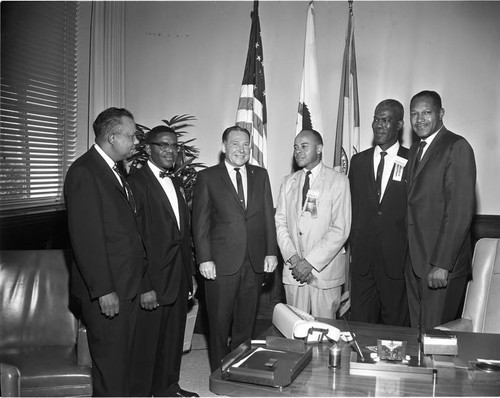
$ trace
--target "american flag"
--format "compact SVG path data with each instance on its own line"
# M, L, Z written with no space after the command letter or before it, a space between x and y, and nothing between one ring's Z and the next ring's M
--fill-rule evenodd
M360 147L360 134L359 111L358 90L355 49L354 30L354 20L352 6L352 2L349 2L349 15L345 46L343 57L343 65L339 101L335 144L334 153L334 162L333 166L338 170L346 174L348 173L351 157L359 151Z
M319 82L317 68L315 37L315 31L314 8L312 0L309 5L307 15L303 70L299 103L296 127L296 134L305 129L314 129L323 135L323 129L321 109L319 89Z
M236 120L236 124L247 129L251 135L251 144L250 163L256 165L267 168L267 133L266 129L267 119L263 57L263 52L261 36L260 23L258 13L258 1L254 1L254 9L251 14L252 22L247 57L240 95Z

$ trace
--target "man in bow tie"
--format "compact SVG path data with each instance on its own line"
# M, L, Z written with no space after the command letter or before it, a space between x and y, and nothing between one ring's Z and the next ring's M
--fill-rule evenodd
M222 163L203 170L198 174L193 201L193 230L197 260L200 265L200 272L205 279L205 291L209 322L210 344L211 348L210 360L212 371L220 366L220 360L239 345L252 337L256 313L264 272L272 273L277 265L277 253L276 234L273 216L273 203L269 179L266 169L247 164L250 156L250 133L245 129L235 125L226 129L222 136L222 151L225 155L225 159ZM228 347L228 336L231 336L231 343Z
M181 190L180 181L172 176L170 172L176 162L178 151L177 135L174 130L166 126L157 126L147 133L145 148L149 158L146 164L130 176L129 180L136 202L139 225L148 256L149 264L148 270L141 284L140 304L142 308L139 312L133 354L133 369L131 375L132 395L137 396L171 396L186 397L199 395L179 388L179 378L186 318L189 298L193 296L196 288L194 277L195 271L192 256L189 209Z

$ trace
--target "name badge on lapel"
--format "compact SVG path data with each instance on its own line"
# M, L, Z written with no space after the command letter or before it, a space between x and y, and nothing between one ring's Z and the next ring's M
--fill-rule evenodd
M319 196L319 192L314 190L310 189L307 194L306 198L305 211L311 213L311 218L317 218L317 200Z
M408 161L408 160L398 156L397 155L394 161L394 167L393 180L396 181L401 181L404 168Z

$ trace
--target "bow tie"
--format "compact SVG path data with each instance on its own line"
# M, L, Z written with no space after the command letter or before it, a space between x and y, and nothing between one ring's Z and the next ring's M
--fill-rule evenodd
M159 176L160 178L164 178L167 177L171 178L175 177L175 176L174 172L170 171L160 171Z

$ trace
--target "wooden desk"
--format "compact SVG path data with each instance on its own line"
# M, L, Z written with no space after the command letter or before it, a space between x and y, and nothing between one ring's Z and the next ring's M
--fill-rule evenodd
M349 358L352 348L346 344L342 347L341 369L333 370L327 366L330 343L313 345L313 358L291 385L281 389L250 384L222 380L220 368L210 375L210 390L216 394L230 396L500 396L500 383L474 381L469 370L452 367L438 368L436 385L431 382L398 377L392 374L388 377L349 375ZM359 344L365 352L364 347L377 345L377 339L407 340L407 354L416 355L418 348L417 341L418 329L351 322L350 327L357 337ZM477 358L490 359L500 359L500 334L487 334L456 332L459 348L459 358L464 364ZM337 327L342 331L346 329L343 321L320 319ZM276 328L272 327L264 334L269 335L282 336Z

